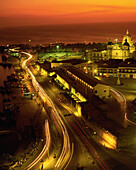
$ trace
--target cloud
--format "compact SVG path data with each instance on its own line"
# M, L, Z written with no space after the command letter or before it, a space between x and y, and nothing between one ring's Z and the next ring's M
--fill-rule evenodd
M5 17L0 17L0 21L1 25L6 26L22 26L37 25L41 25L60 24L79 23L101 22L109 22L132 21L136 21L136 8L134 7L124 7L118 6L100 5L96 5L98 6L92 5L92 6L85 10L82 6L83 10L84 11L82 11L76 9L75 11L70 11L63 13L55 13L54 14L53 9L48 9L52 11L51 12L46 14L42 13L42 15L38 15L38 12L34 12L30 14L32 15L24 14L12 15Z
M60 3L48 3L50 4L45 3L41 4L40 0L39 0L39 4L34 4L29 2L27 5L26 3L20 4L15 4L11 6L8 5L4 7L0 6L1 16L7 16L23 14L27 15L42 16L54 16L74 14L83 13L91 13L89 12L95 13L114 12L123 11L121 12L127 11L132 12L136 11L136 7L134 6L130 7L132 6L114 5L103 5L100 3L95 5L90 2L87 3L83 2L81 4L80 0L79 2L74 1L69 3L64 1Z

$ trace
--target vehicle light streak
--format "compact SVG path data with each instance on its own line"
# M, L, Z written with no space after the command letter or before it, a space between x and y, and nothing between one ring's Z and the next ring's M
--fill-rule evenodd
M127 113L125 113L125 119L131 124L135 125L136 127L136 123L132 121L127 118Z
M74 122L71 123L71 124L73 127L77 132L82 139L85 143L89 150L90 150L94 157L97 161L103 170L107 170L105 169L109 170L108 169L104 163L105 162L102 162L101 158L100 158L94 148L93 148L88 140L84 135L81 130L83 129L80 130Z
M124 95L116 89L115 89L111 87L110 86L110 91L114 93L120 100L124 105L124 109L126 109L126 99Z
M111 91L118 96L120 100L124 105L123 104L124 108L124 117L126 121L133 125L136 125L136 123L131 121L127 118L126 105L126 99L124 95L120 92L117 90L113 88L110 88Z
M110 89L115 95L119 97L120 100L124 105L123 104L124 108L124 112L125 120L129 123L133 125L136 125L136 123L132 121L127 118L126 105L126 99L124 95L119 91L118 90L111 87L110 88Z
M74 143L72 143L72 150L70 158L67 164L64 169L65 170L68 166L72 158L74 151Z
M2 130L1 132L0 130L0 134L11 133L11 130Z
M36 91L43 101L44 102L46 97L47 100L46 101L49 106L53 108L52 109L57 120L58 120L58 124L59 123L62 130L63 136L63 146L61 154L55 166L57 168L59 168L60 167L62 163L65 159L66 154L70 152L70 141L68 133L66 128L56 108L54 104L47 94L45 92L38 82L37 83L36 79L30 70L26 65L27 62L31 59L32 59L32 55L28 53L24 52L21 52L29 56L29 58L25 60L22 64L22 67L26 70L27 70L30 75L32 79L32 83Z
M86 139L86 141L88 141L89 144L94 152L98 156L97 152L95 150L91 145L87 139L88 137L87 133L84 130L81 126L78 121L78 122L75 117L73 117L74 118L74 120L77 123L77 125L75 124L75 125L79 130L82 136L84 136L85 139ZM101 159L100 157L99 158ZM106 167L106 164L105 167ZM78 128L78 127L80 127ZM86 135L84 136L84 135ZM85 136L87 136L85 137ZM80 129L79 128L80 128ZM80 129L81 129L81 130ZM87 138L86 138L87 137ZM102 160L101 160L102 161ZM104 164L104 163L103 163Z
M50 133L48 120L45 120L45 130L46 142L41 152L35 160L26 168L24 168L28 170L35 166L35 164L39 162L45 154L47 154L48 151L50 146L51 140L51 138Z

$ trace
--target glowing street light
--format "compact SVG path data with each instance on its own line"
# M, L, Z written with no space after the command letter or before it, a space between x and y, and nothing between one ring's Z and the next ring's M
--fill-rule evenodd
M56 46L57 50L59 49L59 45Z
M116 42L117 45L118 39L113 40Z
M117 69L117 85L121 85L119 75L119 69Z
M94 69L94 73L97 73L97 69Z

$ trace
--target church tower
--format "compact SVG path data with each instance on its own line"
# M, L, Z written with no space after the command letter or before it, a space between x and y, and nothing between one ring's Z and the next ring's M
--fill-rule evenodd
M113 44L110 38L109 41L107 45L107 53L108 59L111 59L112 58L112 54Z
M133 40L129 33L128 29L126 32L126 35L123 37L122 42L122 46L127 44L126 43L126 41L129 45L130 53L133 53L135 50L135 46L133 44Z

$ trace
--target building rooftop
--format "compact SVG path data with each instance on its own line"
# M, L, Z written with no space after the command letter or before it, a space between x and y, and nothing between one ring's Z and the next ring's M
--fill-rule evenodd
M75 75L79 78L83 80L85 82L93 87L94 87L98 84L105 84L106 86L106 84L99 80L95 78L89 74L85 73L81 70L79 70L79 69L72 66L68 67L67 66L67 70L74 74Z
M120 64L123 60L121 59L112 59L108 60L102 60L95 63L99 66L97 67L110 68L118 68Z
M52 61L52 63L69 63L73 65L79 64L85 62L85 60L81 59L70 59L68 60L61 60L59 61L55 60L57 61Z
M106 108L107 111L110 111L110 113L114 112L118 106L117 102L116 101L112 102L111 100L111 106L115 105L114 108L114 110L112 107L108 107L108 104L107 104L97 96L96 97L93 93L91 94L85 94L81 87L78 87L74 82L72 78L72 75L71 77L67 74L67 70L74 74L75 75L80 78L84 81L93 86L97 85L99 83L104 84L106 84L102 82L93 77L74 67L70 66L71 67L67 67L67 69L63 68L59 68L61 69L55 71L56 73L56 74L60 75L63 79L73 87L81 94L88 99L88 101L84 103L81 103L83 113L84 112L84 117L88 116L88 120L92 121L95 123L99 124L99 126L103 127L108 130L114 134L119 135L119 132L117 132L117 129L122 127L120 124L113 120L107 117L107 114L104 108L103 110L100 106L104 104Z
M119 65L119 67L136 67L136 60L132 59L126 59L126 60L121 62Z

